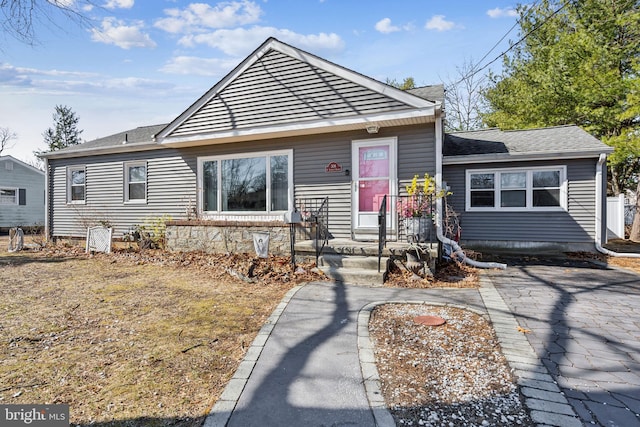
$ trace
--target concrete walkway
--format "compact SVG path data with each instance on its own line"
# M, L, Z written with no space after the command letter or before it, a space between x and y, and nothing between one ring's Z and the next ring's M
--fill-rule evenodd
M566 393L571 389L560 379L563 395L558 387L553 362L560 356L543 357L547 343L566 344L568 332L560 328L561 343L556 339L558 323L555 316L545 317L556 309L557 304L550 292L555 277L562 277L564 283L572 283L571 274L575 274L575 286L583 286L587 277L592 278L594 271L544 266L525 269L517 267L483 276L481 289L399 289L364 287L322 282L314 282L292 290L278 307L258 335L242 363L205 422L206 427L223 426L391 426L394 422L381 403L377 373L368 341L367 315L379 303L408 301L451 305L472 309L486 314L491 319L508 361L519 377L519 382L534 421L541 426L573 427L584 424L574 415L579 414L584 421L607 426L639 426L635 413L640 412L638 397L638 330L640 315L633 307L639 307L637 298L624 305L626 312L621 315L627 334L624 339L616 338L629 353L627 363L634 375L616 401L622 403L624 394L629 410L626 424L607 423L604 411L597 419L579 404L586 395L583 389L580 395ZM638 277L617 271L600 271L598 278L611 285L588 287L604 294L626 292L626 285L634 288L635 298L640 295ZM526 335L516 331L519 324L533 332ZM609 347L603 346L597 354L601 357ZM594 382L590 371L583 373L586 378ZM598 327L606 327L607 321L604 316ZM577 308L580 303L569 298ZM559 292L560 300L566 294Z

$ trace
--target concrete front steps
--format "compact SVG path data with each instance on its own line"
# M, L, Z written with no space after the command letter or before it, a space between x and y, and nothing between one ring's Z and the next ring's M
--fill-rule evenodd
M327 253L320 256L318 260L318 267L327 276L336 281L361 285L383 285L388 266L389 257L382 257L380 261L380 272L378 272L378 259L377 254L373 256L349 255Z
M382 286L385 280L389 265L392 259L405 259L405 254L409 247L408 243L388 242L382 253L380 261L380 271L378 271L378 242L363 242L344 239L331 239L322 250L322 254L318 259L318 268L331 279L349 284L375 286ZM295 243L296 257L315 260L315 248L313 240L306 240ZM428 250L430 261L428 261L430 267L435 264L437 253L437 244Z

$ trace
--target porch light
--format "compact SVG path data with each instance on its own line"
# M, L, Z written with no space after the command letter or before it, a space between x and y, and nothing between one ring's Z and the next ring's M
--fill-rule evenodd
M370 134L377 134L380 128L378 125L370 125L366 127L367 132Z

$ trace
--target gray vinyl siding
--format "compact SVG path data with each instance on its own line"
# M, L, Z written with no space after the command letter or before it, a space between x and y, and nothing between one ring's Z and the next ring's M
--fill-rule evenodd
M435 175L435 126L432 124L418 128L414 128L408 132L399 133L398 152L398 168L399 194L406 194L405 188L417 174L421 180L426 172L433 176Z
M42 226L45 222L45 175L25 166L18 162L7 158L0 160L0 188L18 189L16 190L25 189L25 205L0 205L0 228L23 227L38 225ZM5 165L6 162L11 162L14 170L8 170Z
M559 160L555 162L517 162L492 164L444 165L444 178L453 194L448 197L448 201L460 216L463 241L498 241L582 243L593 242L595 235L595 165L597 158L582 160ZM470 169L486 169L514 167L558 166L566 164L568 185L568 212L465 212L465 170Z
M271 140L190 148L180 151L187 163L196 171L198 157L293 149L294 177L294 196L295 200L329 198L329 230L332 236L338 238L350 238L352 213L351 196L352 181L351 144L353 140L359 140L398 137L398 174L401 183L409 182L415 173L422 175L426 171L433 173L435 166L435 129L433 124L403 128L382 128L377 135L369 135L363 131L346 132ZM327 173L325 169L330 162L336 162L342 166L343 173ZM348 176L344 172L347 168L350 172Z
M181 136L220 131L227 131L265 125L273 126L311 120L326 119L405 110L411 108L403 103L309 64L276 51L272 50L251 66L171 133L171 136Z
M398 140L398 167L400 182L405 184L416 174L422 175L426 171L433 173L435 159L434 124L418 126L381 129L377 135L369 135L364 131L345 132L311 136L195 147L183 149L168 149L120 155L110 155L50 161L53 189L53 214L52 235L57 236L85 236L87 220L106 220L114 226L114 236L119 237L131 226L143 222L145 218L169 214L175 219L185 219L187 205L198 206L196 187L197 162L199 157L262 152L293 149L294 195L296 199L329 197L329 227L333 237L351 237L351 202L352 174L346 175L345 170L352 171L351 158L351 145L353 140L376 139L396 136ZM124 203L124 161L147 161L147 203L142 205ZM86 205L67 204L66 174L67 166L86 165ZM327 173L325 169L330 162L338 162L344 170L339 173Z
M52 184L52 195L51 206L53 217L51 232L53 236L72 236L81 237L86 234L86 227L104 221L110 223L114 228L114 237L119 237L132 226L143 223L146 219L164 215L168 215L175 219L184 219L189 198L195 200L195 169L191 169L175 150L160 150L121 155L111 155L49 161ZM147 161L147 203L124 203L124 163L129 161ZM67 204L67 168L71 166L85 166L86 173L85 204Z
M325 166L334 160L352 173L351 154L351 144L353 140L372 139L394 137L398 137L398 172L399 190L403 193L405 184L410 182L415 174L422 176L425 172L434 173L435 165L435 129L433 124L403 128L381 129L377 135L366 136L359 132L355 132L307 138L304 144L296 145L294 178L296 183L295 194L296 199L329 197L329 228L332 236L339 238L351 238L352 207L351 202L352 175L347 176L343 173L325 173Z

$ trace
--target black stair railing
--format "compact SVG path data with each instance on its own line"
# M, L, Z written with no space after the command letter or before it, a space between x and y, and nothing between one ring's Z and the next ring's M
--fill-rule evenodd
M435 227L433 221L435 210L435 198L431 195L420 195L411 196L385 195L383 199L384 206L380 205L378 213L379 253L389 241L413 243L433 243L435 239Z
M316 262L316 266L330 236L329 227L329 197L322 198L305 198L296 200L296 208L301 214L303 221L310 225L311 230L316 229L308 236L312 238L315 250Z
M329 198L325 196L314 216L314 219L316 227L316 237L315 241L316 255L316 265L318 265L319 258L324 248L328 244L329 234L328 222L329 218Z
M387 195L385 195L380 206L378 214L378 272L382 271L381 270L381 260L383 251L386 246L387 232Z

